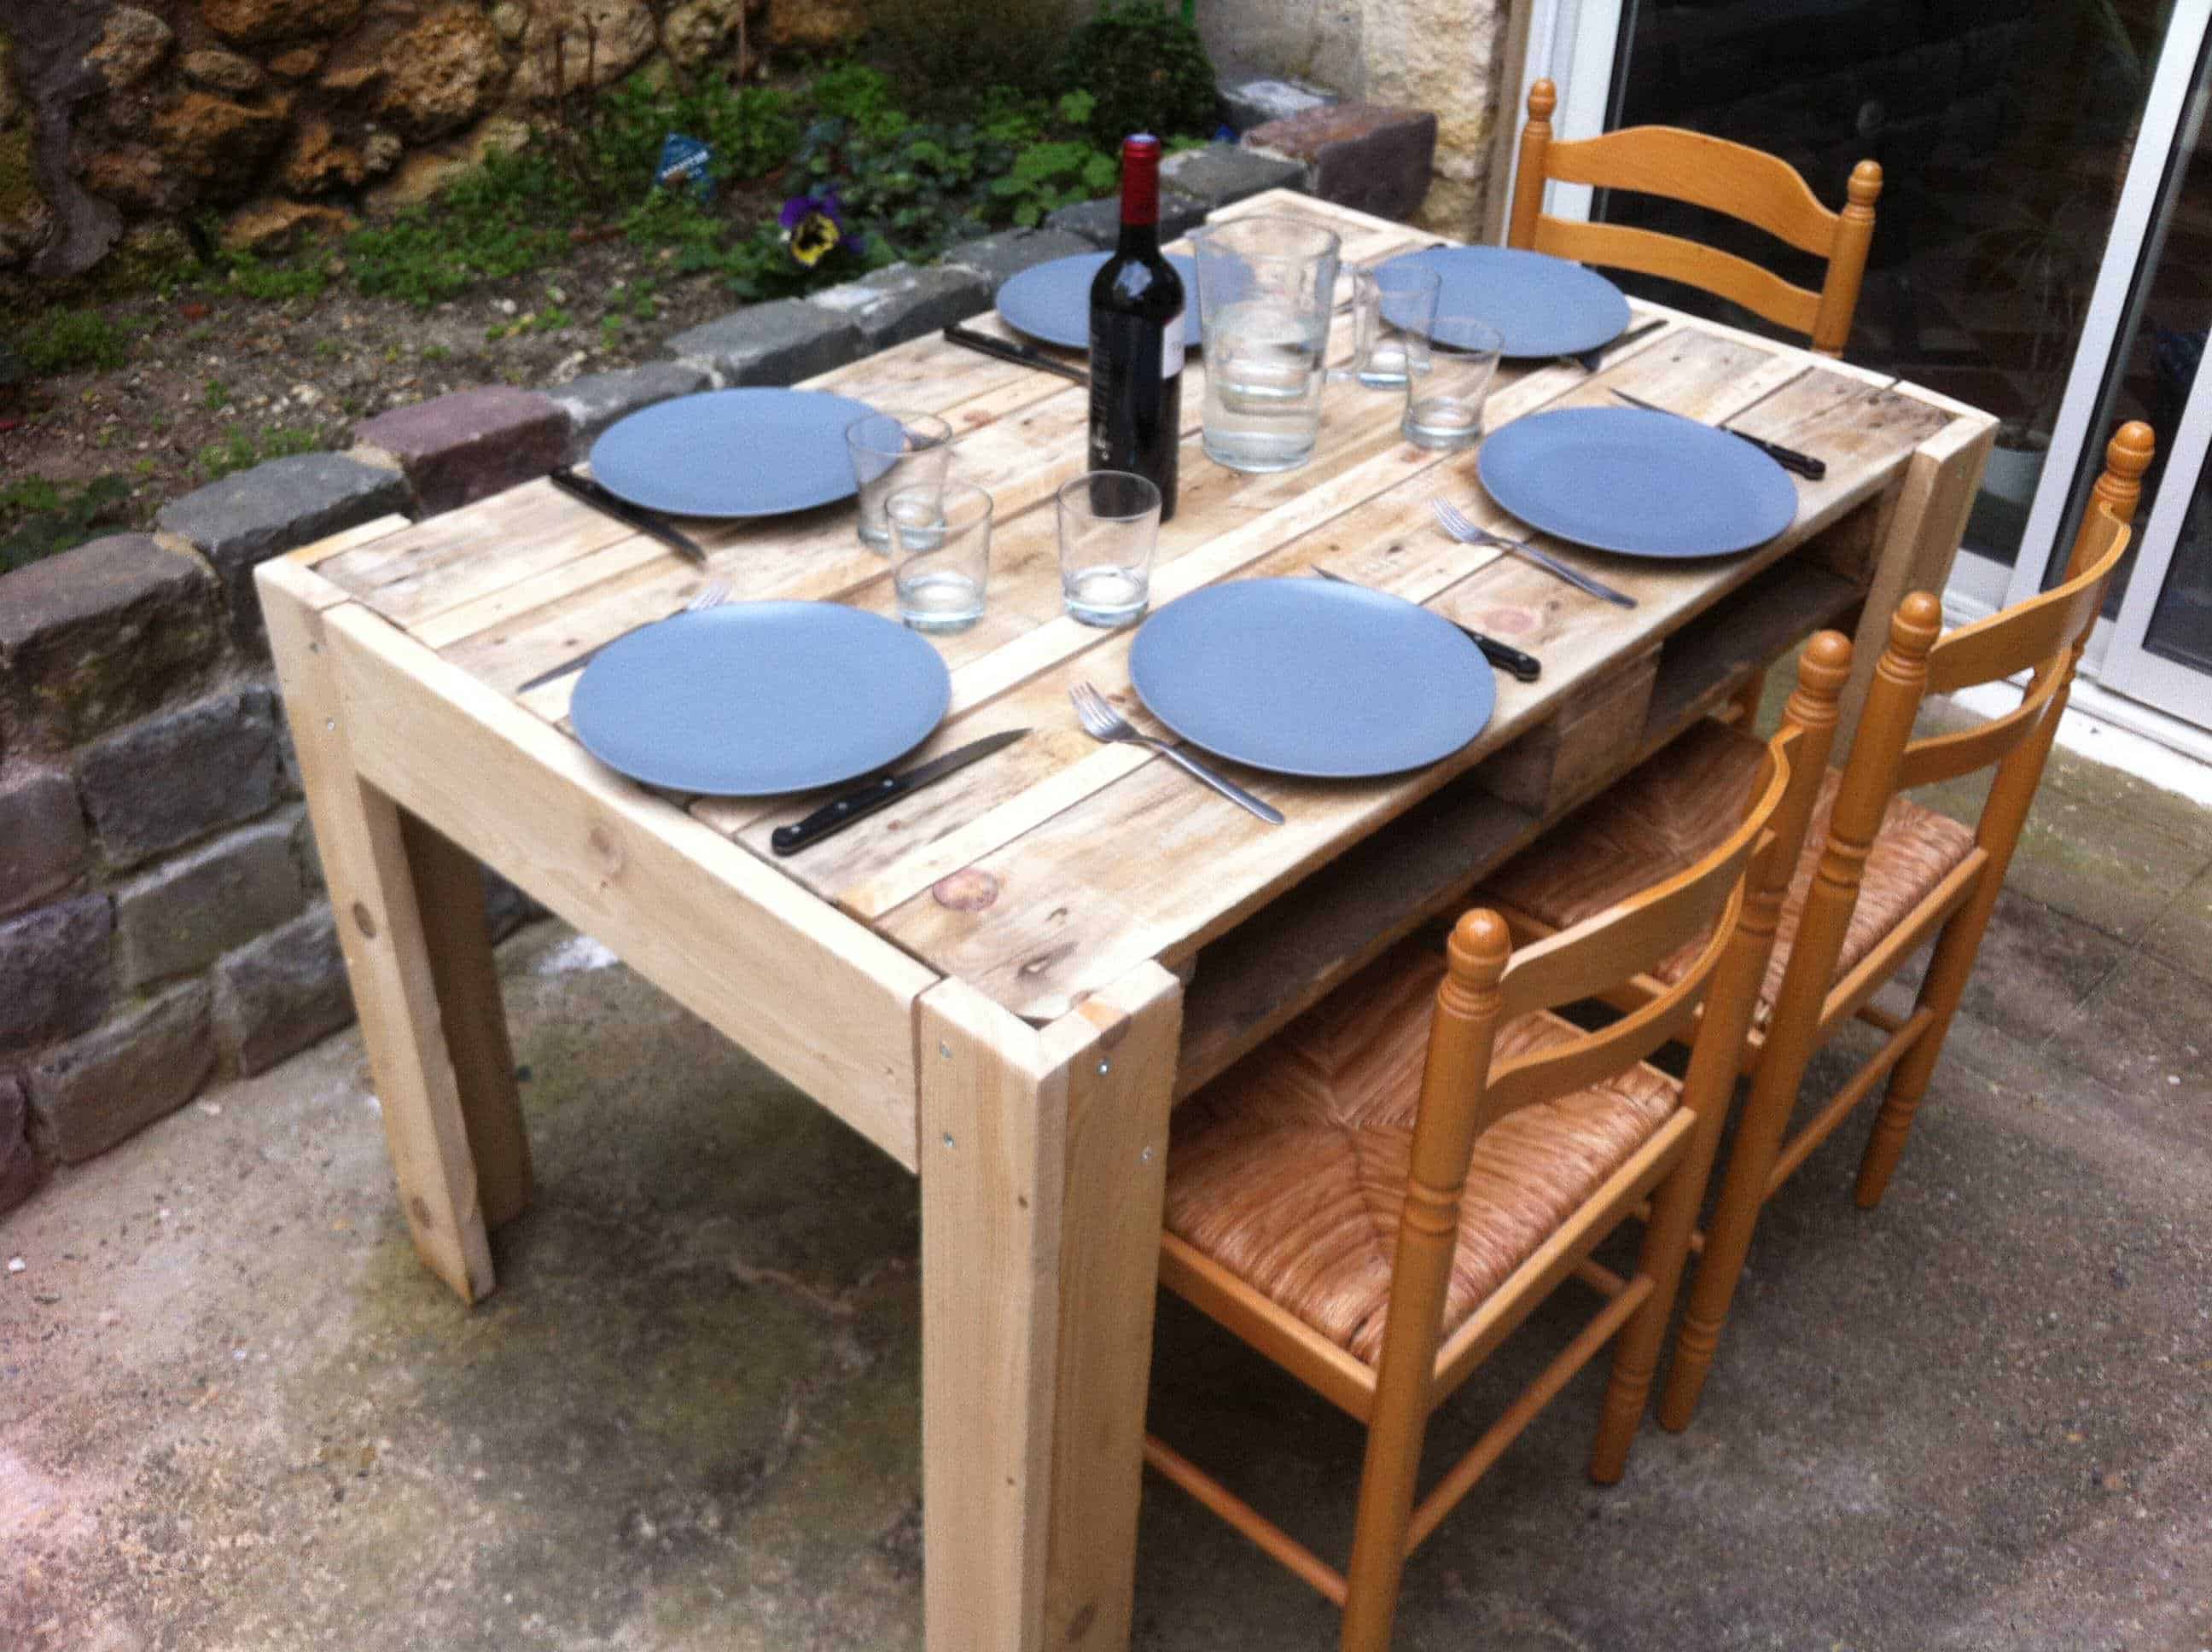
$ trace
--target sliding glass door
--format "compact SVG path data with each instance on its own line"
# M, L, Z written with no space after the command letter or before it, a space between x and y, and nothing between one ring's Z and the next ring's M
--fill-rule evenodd
M2191 398L2212 313L2212 162L2201 155L2212 0L1534 0L1523 82L1548 73L1562 85L1562 137L1647 123L1680 125L1749 143L1791 161L1825 201L1839 202L1850 167L1869 156L1883 164L1886 188L1848 358L1990 410L2003 422L1948 595L1963 613L1990 610L2045 585L2063 557L2113 422L2149 418L2163 450L2136 562L2090 658L2107 684L2202 726L2212 725L2212 512L2197 507L2212 416ZM1818 266L1753 229L1650 197L1553 189L1553 207L1712 240L1814 285ZM1772 331L1722 300L1630 275L1622 284L1652 298L1753 330Z

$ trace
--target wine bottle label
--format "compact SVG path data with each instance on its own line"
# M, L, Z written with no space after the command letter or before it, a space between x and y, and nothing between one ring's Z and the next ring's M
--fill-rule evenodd
M1164 380L1180 374L1185 363L1187 349L1186 336L1187 309L1179 312L1164 327L1162 344L1162 376Z

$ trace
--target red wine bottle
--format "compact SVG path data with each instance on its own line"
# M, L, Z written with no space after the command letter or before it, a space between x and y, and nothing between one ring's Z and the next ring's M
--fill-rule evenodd
M1162 520L1171 519L1176 509L1182 374L1185 353L1185 294L1181 276L1160 250L1158 220L1159 140L1142 134L1128 137L1123 146L1121 230L1118 246L1094 278L1090 296L1090 361L1089 462L1091 468L1132 471L1152 481L1162 494Z

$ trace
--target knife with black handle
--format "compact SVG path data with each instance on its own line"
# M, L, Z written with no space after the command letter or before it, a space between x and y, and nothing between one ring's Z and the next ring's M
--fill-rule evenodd
M858 821L1020 739L1030 732L1026 727L1002 731L973 742L900 774L881 775L836 798L798 822L777 828L770 834L770 848L779 856L790 855L837 833Z
M1540 675L1541 663L1535 658L1473 628L1449 619L1446 620L1474 641L1492 665L1523 682L1534 682ZM1318 567L1315 571L1324 579L1364 589L1373 589Z
M1723 423L1709 427L1719 429L1752 445L1765 453L1785 470L1813 481L1823 480L1826 474L1825 461L1797 450L1763 439ZM1677 414L1616 388L1611 392L1626 404L1642 410L1686 418L1690 416ZM1705 422L1692 419L1692 422Z
M708 564L708 553L693 539L662 519L658 513L622 498L594 479L581 476L564 466L550 472L547 479L563 491L603 513L624 523L676 550L702 567Z

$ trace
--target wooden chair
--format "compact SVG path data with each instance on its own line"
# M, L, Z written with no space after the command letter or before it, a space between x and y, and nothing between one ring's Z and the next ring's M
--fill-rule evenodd
M1753 1084L1709 1226L1659 1412L1668 1428L1687 1426L1709 1371L1761 1207L1887 1076L1889 1084L1857 1177L1856 1202L1871 1209L1887 1188L1948 1034L2056 734L2081 651L2123 551L2154 442L2148 426L2130 422L2115 434L2061 586L1938 640L1941 604L1928 592L1911 595L1897 611L1844 770L1826 774L1792 877L1743 1057ZM1682 864L1717 835L1704 818L1758 780L1765 748L1736 728L1711 721L1650 761L1491 880L1481 890L1525 940L1576 924L1612 884L1639 882ZM1887 1034L1882 1044L1792 1137L1787 1131L1811 1057L1855 1017ZM2020 706L1966 732L1911 738L1923 698L2033 671ZM1905 792L1995 766L1993 785L1972 830L1913 803ZM1910 1013L1898 1015L1870 1000L1931 939L1935 954ZM1684 965L1676 957L1614 1001L1632 1009L1667 993Z
M1804 731L1791 722L1771 742L1754 801L1707 855L1566 933L1514 952L1502 920L1478 909L1458 920L1445 960L1416 941L1384 957L1194 1097L1177 1115L1168 1174L1162 1281L1369 1428L1350 1566L1341 1574L1160 1440L1147 1438L1146 1460L1343 1610L1342 1646L1378 1652L1389 1643L1403 1562L1534 1416L1609 1339L1619 1338L1589 1473L1601 1483L1618 1479L1641 1417L1737 1066L1737 1051L1779 904L1746 898L1745 890L1781 886L1763 873ZM1570 1274L1600 1291L1605 1305L1472 1450L1416 1506L1416 1473L1429 1415ZM1635 1015L1586 1033L1548 1011L1590 995L1703 933L1711 936L1675 983ZM1635 1272L1625 1280L1589 1260L1594 1248L1648 1197L1653 1212ZM1700 1001L1711 1005L1680 1084L1641 1060L1687 1024ZM1826 641L1812 669L1843 682L1850 646L1839 635Z
M1510 246L1677 281L1728 299L1778 325L1806 334L1814 352L1839 357L1848 339L1875 225L1874 206L1883 185L1881 167L1871 160L1859 162L1847 185L1847 203L1839 213L1824 208L1795 168L1775 156L1739 143L1665 126L1631 127L1582 141L1555 142L1549 120L1558 101L1555 86L1547 78L1530 89L1507 238ZM1566 220L1542 214L1544 186L1552 180L1656 195L1725 213L1828 262L1819 292L1796 286L1745 258L1674 236L1625 225Z

